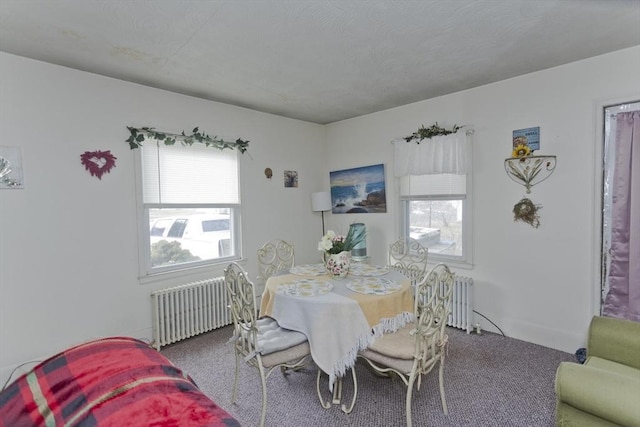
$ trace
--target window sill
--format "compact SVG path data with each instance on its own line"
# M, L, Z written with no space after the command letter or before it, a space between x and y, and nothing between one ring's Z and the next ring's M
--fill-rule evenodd
M434 256L429 254L427 263L431 266L433 266L439 263L443 263L452 268L457 268L459 269L472 270L474 265L470 262L459 260L453 260L449 258L439 257Z
M172 286L187 283L193 281L202 280L206 278L223 276L225 268L232 262L236 262L246 269L246 259L232 259L212 264L201 265L182 268L178 270L164 271L147 274L138 278L140 285L155 285L162 284L168 286Z

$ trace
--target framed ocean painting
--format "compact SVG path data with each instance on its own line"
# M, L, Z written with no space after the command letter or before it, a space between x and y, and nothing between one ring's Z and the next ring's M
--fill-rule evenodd
M386 213L386 200L384 164L375 165L355 168L335 171L330 172L330 179L332 206L332 213Z

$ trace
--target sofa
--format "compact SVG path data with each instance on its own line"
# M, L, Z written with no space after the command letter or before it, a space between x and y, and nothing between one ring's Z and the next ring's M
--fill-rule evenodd
M225 410L203 393L188 374L176 366L162 354L141 340L130 337L107 337L76 345L50 357L19 377L0 391L0 427L91 426L110 427L133 426L212 427L240 427L239 422Z
M578 426L582 427L599 426L629 426L640 427L640 322L600 316L594 316L589 327L587 346L587 358L583 364L562 361L557 370L555 379L556 407L556 426Z

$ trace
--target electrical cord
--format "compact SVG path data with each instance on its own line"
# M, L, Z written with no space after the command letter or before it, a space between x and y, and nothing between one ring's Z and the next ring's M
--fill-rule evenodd
M28 361L16 366L11 372L11 373L6 381L0 390L4 390L12 381L12 379L17 370L28 364L36 364L42 362L42 360L34 360L32 361ZM149 345L152 346L152 340L151 340L147 338L138 338L139 340L144 342Z
M487 317L481 313L475 310L473 310L473 313L475 313L481 316L488 321L499 330L502 335L506 337L506 336L502 330L492 321Z
M41 360L34 360L36 361L31 361L25 362L15 367L12 371L7 380L3 385L1 390L4 390L11 382L11 378L12 380L13 376L18 369L26 365L31 364L36 364L41 362Z

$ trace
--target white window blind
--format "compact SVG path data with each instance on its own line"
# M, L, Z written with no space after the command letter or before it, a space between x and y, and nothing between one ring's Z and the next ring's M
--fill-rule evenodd
M238 159L237 150L221 150L199 144L184 146L178 144L170 146L159 143L142 146L142 172L144 204L200 204L204 203L239 204Z
M467 176L454 174L437 174L435 175L414 175L404 176L400 178L400 193L401 197L431 195L435 196L462 195L466 195L466 186Z

